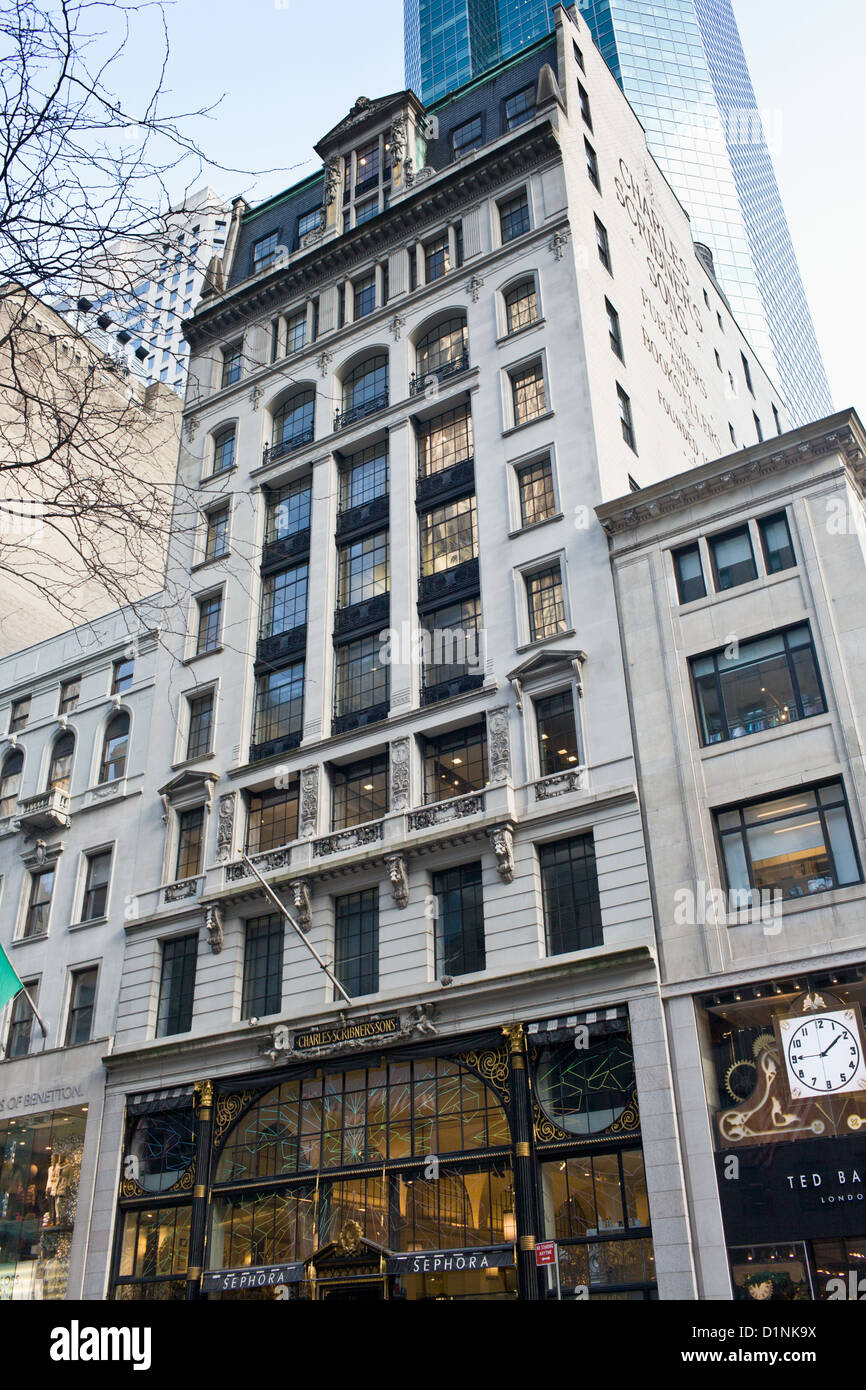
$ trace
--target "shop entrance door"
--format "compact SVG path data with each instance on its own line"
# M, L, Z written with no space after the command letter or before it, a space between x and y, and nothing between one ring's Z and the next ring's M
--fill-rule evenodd
M317 1299L322 1300L351 1301L381 1301L385 1298L384 1280L380 1278L367 1280L357 1278L317 1284Z

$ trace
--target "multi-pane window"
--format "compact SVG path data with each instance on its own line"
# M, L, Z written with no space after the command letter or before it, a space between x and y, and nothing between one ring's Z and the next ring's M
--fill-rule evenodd
M506 243L528 231L530 227L530 218L527 194L525 190L521 190L518 194L499 204L500 233L502 242Z
M716 590L723 591L754 580L758 575L748 526L743 525L708 538L708 543Z
M373 141L355 152L356 168L355 189L356 193L367 185L378 182L380 166L380 151L378 137Z
M122 710L110 720L105 732L99 778L100 784L119 780L125 775L129 744L129 715Z
M306 344L307 316L306 310L302 309L287 317L286 322L286 353L290 354L301 350Z
M73 971L65 1042L65 1046L72 1046L90 1041L92 1028L97 979L97 967Z
M335 955L334 974L339 982L351 997L375 993L379 987L379 897L377 887L335 898Z
M29 695L13 702L11 707L10 720L8 733L15 733L25 728L28 721L31 703L31 699Z
M432 886L437 908L435 921L436 973L438 977L460 975L485 969L485 949L481 863L473 863L433 874Z
M416 371L419 378L431 373L440 373L445 367L459 368L467 360L468 346L468 331L465 318L461 316L449 319L437 325L418 342L416 350Z
M225 388L237 382L241 376L243 360L243 341L239 340L223 348L222 359L222 367L221 386Z
M779 893L787 900L862 881L845 794L840 780L811 787L801 787L789 794L755 801L715 814L729 892L738 895L744 907L751 901L751 890Z
M284 942L284 918L275 913L246 922L241 1017L245 1019L256 1018L279 1012L281 1008Z
M196 876L200 870L203 845L204 819L204 807L195 807L179 813L177 818L178 828L178 835L175 877L179 880Z
M537 292L534 279L529 279L511 287L505 294L505 301L507 332L511 334L537 321L538 317Z
M234 426L228 426L217 433L214 437L213 473L217 475L229 470L234 466L235 454L235 443L236 435Z
M311 388L296 394L286 401L273 418L272 451L286 452L291 449L311 442L314 436L315 393Z
M371 272L353 282L353 297L354 311L353 316L355 320L359 320L374 311L376 307L376 281L375 272Z
M111 870L112 852L108 850L87 856L84 894L81 917L82 922L103 918L106 914L108 890Z
M453 153L457 157L479 147L483 141L483 134L482 117L478 115L463 123L451 132L451 141Z
M383 442L345 458L340 471L340 505L343 512L366 504L388 493L389 470L387 442Z
M266 575L263 582L262 601L259 634L260 639L266 639L292 630L307 623L308 565L302 564L297 566Z
M74 735L70 732L65 732L55 743L52 751L48 779L48 788L64 792L69 792L75 745Z
M50 908L55 878L55 872L53 868L30 874L30 886L25 917L23 936L27 938L46 934L48 927Z
M275 260L279 238L279 231L274 231L255 242L252 249L252 273L256 274L272 266Z
M758 525L767 573L772 574L797 565L786 516L783 512L760 518Z
M311 232L319 229L322 221L322 213L321 208L315 208L309 212L301 215L298 220L298 236L299 240Z
M80 697L81 677L77 676L62 682L60 688L59 706L58 711L59 715L70 713L76 709Z
M674 551L672 555L680 603L688 603L706 596L706 588L699 546L695 543Z
M222 601L221 594L215 594L198 600L198 618L196 642L196 654L200 655L214 650L219 646L221 621Z
M361 538L339 548L338 606L344 608L389 591L389 535L387 530Z
M309 529L310 524L312 489L310 476L306 476L293 481L282 488L269 493L266 523L265 542L269 544L292 536Z
M197 933L165 940L162 944L162 965L156 1029L156 1036L161 1037L189 1031L192 1023L198 941Z
M419 423L418 428L418 452L419 476L425 477L456 465L472 458L474 448L472 418L469 405L464 405Z
M424 740L425 801L430 804L484 789L488 780L488 767L486 725L482 723Z
M430 284L445 274L450 267L449 262L448 237L447 232L444 232L423 245L423 249L425 273L425 283Z
M228 524L229 516L228 507L222 507L207 513L204 555L204 560L207 562L221 558L228 553Z
M382 659L382 646L378 635L374 634L339 646L336 651L335 712L337 716L358 713L389 702L389 667Z
M587 173L590 180L599 192L600 190L600 180L599 169L596 151L589 141L585 139L585 149Z
M24 754L19 750L14 750L5 757L0 774L0 820L13 814L17 803L24 762Z
M299 662L278 671L264 674L257 678L254 724L254 744L261 744L300 733L302 726L305 663Z
M358 202L355 206L355 225L358 226L378 215L379 209L379 201L378 196L362 202Z
M517 475L521 517L521 524L525 527L539 523L555 515L557 510L551 462L548 456L534 461L518 469Z
M30 1000L37 1004L39 980L22 981L26 994L22 991L17 994L12 1007L5 1055L7 1059L24 1056L29 1053L33 1018L33 1009Z
M336 831L379 819L387 813L389 800L388 783L388 758L384 756L332 769L332 829Z
M596 215L595 220L596 241L599 258L602 264L608 272L612 274L612 263L611 259L608 234L606 229Z
M286 788L271 788L258 792L250 792L247 843L247 853L252 854L261 853L284 846L297 838L299 799L299 780L296 776Z
M532 118L535 114L536 96L536 90L534 85L529 85L505 99L504 105L504 124L506 130L511 130Z
M535 700L535 711L538 740L539 760L542 777L574 768L579 762L579 752L574 702L572 691L568 690Z
M189 700L189 723L186 756L188 760L199 758L210 752L212 740L214 707L214 695L212 691Z
M388 401L388 357L383 354L366 360L353 369L343 381L343 411L354 418L386 405Z
M558 563L529 573L525 577L528 606L530 640L534 642L551 637L567 630L561 569Z
M511 393L514 425L518 425L538 417L546 412L547 406L544 378L541 361L535 361L510 372Z
M605 305L609 335L610 346L613 351L624 362L624 354L619 316L616 310L609 300L605 298Z
M630 398L621 386L617 383L617 393L618 405L622 436L627 445L636 453L635 435Z
M702 656L692 658L690 663L698 712L702 743L711 744L767 730L825 712L826 706L809 627L804 624L788 630L736 644Z
M481 608L479 598L471 598L435 610L424 615L423 674L425 689L483 671L481 639Z
M593 838L591 833L540 847L539 854L547 951L549 955L601 946L603 939Z
M422 531L422 575L428 576L456 566L474 558L477 554L476 500L475 495L450 502L423 514L421 519Z

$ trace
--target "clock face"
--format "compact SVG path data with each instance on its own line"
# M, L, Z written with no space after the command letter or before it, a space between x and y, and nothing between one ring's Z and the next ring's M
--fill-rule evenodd
M798 1099L820 1095L839 1094L866 1090L866 1067L854 1010L841 1010L817 1014L810 1017L779 1019L779 1029L792 1099Z

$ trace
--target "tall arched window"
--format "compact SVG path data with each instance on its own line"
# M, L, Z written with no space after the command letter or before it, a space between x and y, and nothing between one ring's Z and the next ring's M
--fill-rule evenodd
M24 754L19 750L14 750L9 753L3 762L0 774L0 818L4 818L13 814L18 798L24 761Z
M99 780L100 784L119 780L125 775L129 740L129 715L122 711L113 717L106 728L100 767Z
M67 731L58 738L54 745L49 769L48 782L49 789L69 792L75 743L74 733Z
M234 466L236 445L236 430L234 425L228 425L214 435L213 475L228 471Z
M416 376L420 379L432 374L440 378L465 370L468 365L468 329L464 316L455 316L438 324L419 340L416 350Z
M387 405L389 397L388 374L388 356L383 353L366 359L351 370L343 380L342 393L342 414L338 415L337 426L344 426Z
M271 454L278 455L314 441L314 429L315 392L311 389L306 389L290 397L274 415Z

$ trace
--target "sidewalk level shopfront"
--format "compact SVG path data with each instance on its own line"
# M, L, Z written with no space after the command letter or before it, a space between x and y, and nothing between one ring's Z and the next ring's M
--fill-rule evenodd
M263 1079L262 1075L195 1083L164 1096L129 1097L112 1285L116 1299L457 1299L546 1297L551 1277L535 1268L535 1241L554 1237L560 1242L562 1284L567 1296L643 1299L657 1296L634 1067L627 1009L609 1009L585 1027L570 1019L509 1026L482 1034L331 1056L296 1054L292 1065Z

